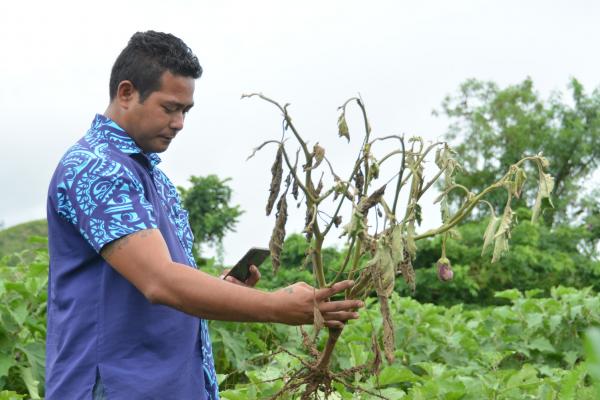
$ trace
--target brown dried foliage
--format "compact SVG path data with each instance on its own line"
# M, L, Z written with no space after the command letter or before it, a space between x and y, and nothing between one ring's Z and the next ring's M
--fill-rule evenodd
M358 206L359 212L366 216L367 211L374 206L379 203L386 189L386 185L385 185L375 191L370 195L368 197L361 200Z
M362 172L363 171L359 169L359 171L355 174L354 181L358 196L361 197L364 186L364 176Z
M277 206L276 222L270 239L269 246L274 273L277 272L281 264L280 257L283 247L285 236L285 225L287 221L287 209L286 192L280 197Z
M306 238L309 242L310 241L312 237L313 232L314 214L312 206L311 208L307 208L305 218L305 227L303 232L306 234Z
M378 296L380 307L381 312L383 319L383 335L384 353L387 360L389 364L392 364L394 360L395 338L394 329L388 302L388 298L384 296Z
M404 248L403 260L400 262L399 267L401 273L405 281L410 288L414 294L416 288L415 277L415 273L412 264L411 257L405 245Z
M270 185L268 203L267 201L266 211L267 217L271 212L276 199L279 193L281 185L283 172L283 147L279 146L276 156L275 160L271 168L272 178Z

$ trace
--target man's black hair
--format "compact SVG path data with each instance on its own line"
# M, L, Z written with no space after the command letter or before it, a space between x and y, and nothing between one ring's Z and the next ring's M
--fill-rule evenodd
M117 58L112 68L109 87L111 101L115 98L119 83L125 80L130 80L140 96L141 103L153 92L160 89L160 79L163 73L168 70L174 75L189 77L196 79L202 75L202 69L197 58L190 49L182 40L171 34L153 31L138 32L133 35L126 46Z

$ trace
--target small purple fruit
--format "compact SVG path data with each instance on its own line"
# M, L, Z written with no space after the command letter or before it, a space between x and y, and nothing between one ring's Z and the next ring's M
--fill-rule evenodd
M436 264L438 271L438 278L442 281L449 281L453 279L453 272L451 268L451 264L448 258L443 257L438 260Z

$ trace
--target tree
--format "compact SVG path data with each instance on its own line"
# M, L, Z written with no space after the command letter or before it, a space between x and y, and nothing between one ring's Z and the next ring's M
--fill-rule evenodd
M194 236L194 249L197 257L200 253L201 244L220 245L226 233L233 230L242 212L238 205L230 206L232 190L227 184L229 178L222 180L215 175L209 175L205 177L191 176L189 180L191 187L187 189L182 187L178 188L184 206L189 213L189 220Z
M456 94L446 97L442 104L443 113L452 120L447 138L463 141L454 149L459 153L467 172L457 177L456 182L476 191L480 190L495 181L505 173L505 168L524 156L542 152L550 162L549 172L555 179L553 194L554 209L546 212L544 219L547 224L568 220L576 210L572 206L578 203L589 187L585 184L598 166L600 158L600 92L597 88L592 94L586 95L582 84L573 78L568 85L571 99L565 102L559 93L554 93L546 101L535 91L532 80L528 78L521 83L500 89L495 83L471 79L463 83ZM498 209L504 204L506 195L500 192L494 197L489 198ZM456 192L451 201L455 206L465 194ZM525 193L536 190L535 185L525 185Z

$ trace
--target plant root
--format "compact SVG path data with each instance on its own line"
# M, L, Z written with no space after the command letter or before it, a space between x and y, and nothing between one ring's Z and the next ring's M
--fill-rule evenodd
M290 352L282 350L302 362L302 367L291 375L285 378L280 378L286 380L284 386L274 395L269 400L287 399L286 395L292 395L299 392L302 387L304 388L299 400L326 399L334 392L333 383L336 382L342 384L349 390L355 392L362 392L371 396L370 398L376 398L386 400L390 400L379 394L348 382L348 380L353 378L356 373L370 371L373 367L367 364L357 366L338 372L333 372L328 369L319 368L317 361L309 362Z

